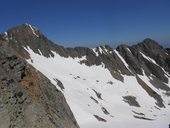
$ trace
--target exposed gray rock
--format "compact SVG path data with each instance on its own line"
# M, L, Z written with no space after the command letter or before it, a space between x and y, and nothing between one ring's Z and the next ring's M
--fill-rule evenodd
M131 106L140 107L140 105L136 99L136 97L132 96L128 95L130 96L125 96L123 97L123 101L127 103Z
M98 104L98 102L95 98L91 96L90 98L96 103Z
M94 117L99 121L106 122L108 121L103 118L97 115L94 115Z
M59 80L55 78L54 80L55 80L57 84L60 88L62 90L64 90L65 89L63 83Z
M170 48L166 48L167 53L170 54Z
M130 69L136 73L142 75L143 75L142 72L142 68L140 67L142 67L138 60L137 60L135 56L134 57L131 51L128 50L130 50L128 46L126 45L121 45L116 48L125 60L129 65Z
M151 39L145 39L144 41L138 44L131 47L130 48L133 54L138 60L142 65L143 69L144 69L150 74L152 74L159 78L162 81L167 83L168 82L167 77L166 78L164 71L159 67L160 66L166 70L165 71L169 72L170 74L170 66L169 61L170 55L167 54L167 50L165 49L161 46L155 41ZM140 52L141 52L147 56L151 58L156 62L159 66L152 63L145 59L141 56Z
M102 110L104 114L109 115L110 114L105 107L101 107Z
M0 41L0 99L0 128L77 128L79 127L70 109L67 104L65 99L62 93L53 85L52 85L48 79L20 58L20 59L12 53L4 46L2 46L2 41Z
M139 119L151 121L155 120L153 119L152 119L145 117L138 116L134 115L134 118Z
M150 81L154 87L157 87L155 88L163 90L169 92L170 92L170 88L166 85L164 85L166 84L162 82L156 77L152 76L152 80L151 78Z
M95 93L98 99L103 100L100 92L95 91L97 90L92 89Z
M137 115L144 116L145 116L145 114L140 112L140 113L132 110L133 113Z

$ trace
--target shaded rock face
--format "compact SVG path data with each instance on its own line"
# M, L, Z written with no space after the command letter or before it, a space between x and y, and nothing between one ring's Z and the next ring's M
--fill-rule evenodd
M8 42L9 46L16 50L16 52L18 52L24 56L25 58L29 58L28 54L25 49L22 48L25 47L29 46L35 53L42 54L43 56L48 57L53 56L53 53L50 51L57 47L59 52L62 47L54 45L53 43L44 36L42 35L40 31L39 31L35 28L30 25L26 24L21 24L23 25L18 26L15 28L9 30L5 35L3 33L2 37ZM47 46L49 47L46 47ZM41 53L40 52L41 50Z
M121 45L116 48L125 60L129 65L129 68L138 74L142 75L143 74L142 71L141 66L142 68L142 66L133 54L132 51L128 51L130 50L129 46L125 45Z
M67 104L65 99L63 95L55 86L51 84L49 80L35 69L29 65L24 61L9 51L6 47L2 46L2 41L0 41L0 99L0 128L79 128L70 109Z
M146 73L151 73L157 77L162 81L166 82L167 84L168 80L167 77L165 75L164 70L163 72L162 68L169 73L170 73L169 70L170 72L169 62L167 61L170 57L167 52L166 49L165 49L156 42L153 40L149 39L145 39L145 40L137 45L132 46L131 49L133 53L138 59L141 64L142 62L145 68L146 66ZM139 55L139 51L146 55L147 56L153 59L157 64L156 66L154 63L150 62Z
M130 69L136 74L144 75L143 74L143 70L147 76L153 74L154 75L161 81L168 83L168 78L167 78L163 69L167 72L170 73L169 71L170 69L169 64L169 60L170 56L168 54L167 50L165 49L156 42L153 40L149 39L145 39L144 41L136 45L130 46L132 47L122 45L118 46L117 49L119 52L121 54L128 64ZM156 62L154 63L150 60L146 59L142 54L143 54ZM130 51L130 52L126 49L128 48Z
M140 107L139 103L136 101L136 97L132 96L124 96L123 99L123 101L127 103L131 106Z

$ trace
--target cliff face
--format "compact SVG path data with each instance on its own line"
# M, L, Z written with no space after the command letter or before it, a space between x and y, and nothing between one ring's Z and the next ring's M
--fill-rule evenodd
M79 127L76 122L72 113L63 95L46 77L25 61L21 58L20 58L13 54L12 49L8 48L5 43L8 43L1 40L0 43L0 128L77 128Z

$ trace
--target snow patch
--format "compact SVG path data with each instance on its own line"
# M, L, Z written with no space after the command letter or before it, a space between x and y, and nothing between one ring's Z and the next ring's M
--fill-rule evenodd
M114 51L118 56L121 60L127 69L133 74L131 70L130 71L129 66L124 59L119 53L116 49Z
M8 36L8 33L6 32L4 32L4 36Z
M99 54L96 50L98 50L96 48L92 48L93 51L98 58Z
M146 59L159 67L160 67L168 78L170 77L169 73L164 70L164 68L157 64L155 60L147 56L141 52L139 53Z
M99 51L97 53L97 48L92 48L92 49L96 56L99 56L99 52L101 54L105 54L105 55L114 53L113 52L108 50L105 46L102 46L98 47ZM102 48L103 48L103 49L102 50Z
M132 54L131 50L128 48L126 49Z
M9 41L8 33L6 32L3 33L3 38L7 41Z
M28 25L32 31L35 36L39 38L39 35L37 35L34 29L31 25Z
M112 51L108 52L110 51L104 46L103 47L103 51L106 56L108 54Z
M156 65L159 66L156 62L156 61L142 53L142 52L139 53L146 59Z
M102 48L100 46L99 49L100 54L104 53L103 52Z
M41 51L40 50L39 48L38 51L40 54L41 57L43 55Z

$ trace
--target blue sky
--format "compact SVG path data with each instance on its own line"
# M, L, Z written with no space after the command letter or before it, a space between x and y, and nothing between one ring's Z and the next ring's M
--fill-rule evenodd
M26 22L35 26L43 32L48 38L57 43L66 47L82 46L93 47L104 44L108 44L114 47L115 46L121 43L127 43L131 44L142 41L145 38L149 37L158 41L165 47L170 47L170 0L4 0L1 1L0 16L0 32L3 32L10 28Z

